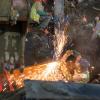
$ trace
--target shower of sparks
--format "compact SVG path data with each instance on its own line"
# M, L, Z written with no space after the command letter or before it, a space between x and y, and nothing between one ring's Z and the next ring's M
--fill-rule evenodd
M70 76L71 76L68 71L66 66L65 65L65 64L60 63L62 62L56 61L58 62L53 62L46 64L45 64L34 66L24 68L23 74L22 72L21 74L19 70L15 70L13 73L13 74L10 75L10 80L14 81L11 83L15 82L16 86L19 88L23 87L24 85L24 80L28 79L33 80L40 80L53 81L57 81L62 80L67 82L67 81L71 79Z
M9 74L8 73L10 82L13 86L13 83L16 87L17 85L17 88L20 88L24 86L24 80L28 80L26 79L33 80L38 80L53 81L57 81L61 80L66 82L71 81L73 80L73 76L72 72L75 72L73 71L78 70L74 68L75 64L74 66L74 62L67 62L67 63L60 60L58 61L57 61L49 63L39 65L27 67L24 68L23 73L19 72L21 71L17 69L13 71L13 74ZM71 55L71 51L69 51L65 54L69 56L69 52ZM6 91L7 90L6 87L6 85L3 91Z
M67 37L64 32L65 31L57 30L55 32L54 48L54 60L56 61L48 63L36 66L33 66L24 68L24 70L22 74L19 70L14 70L13 74L10 75L10 79L12 84L15 83L18 88L20 88L24 86L24 80L28 79L33 80L40 80L53 81L57 81L62 80L67 82L67 81L71 80L71 74L70 74L68 69L67 71L68 67L67 69L66 64L63 64L61 60L60 62L60 59L59 59L63 50L63 48L65 44L67 41Z
M63 48L67 41L67 36L66 36L64 31L59 30L55 29L55 34L54 47L54 59L57 60L58 60L61 55L61 54L63 50Z

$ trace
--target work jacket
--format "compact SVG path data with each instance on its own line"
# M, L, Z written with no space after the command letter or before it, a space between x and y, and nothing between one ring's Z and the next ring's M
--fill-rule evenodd
M31 19L37 22L39 22L40 18L40 16L44 16L48 14L44 11L44 8L42 4L42 2L36 1L37 2L33 3L31 10L30 17Z

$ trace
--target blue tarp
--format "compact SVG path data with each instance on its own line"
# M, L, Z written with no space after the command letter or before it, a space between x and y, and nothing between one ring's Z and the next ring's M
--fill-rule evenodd
M88 99L90 100L99 100L100 98L100 85L98 84L90 84L74 83L67 83L60 81L56 82L40 81L33 81L27 80L25 81L25 85L26 97L29 98L35 98L35 97L37 94L37 97L40 98L48 98L46 97L51 98L58 98L65 97L63 98L70 97L78 97L82 98L82 99L83 100L84 97L85 98L90 98ZM32 94L36 94L36 95L34 95ZM75 99L73 100L77 100L77 99ZM78 100L82 100L80 99L78 99ZM85 100L89 100L87 99L85 99Z

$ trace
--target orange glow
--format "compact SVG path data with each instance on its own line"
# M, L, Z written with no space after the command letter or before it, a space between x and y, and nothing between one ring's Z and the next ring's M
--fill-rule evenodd
M53 62L51 63L45 64L34 66L24 68L24 70L22 74L19 70L14 70L13 74L10 75L10 80L14 81L16 84L18 88L23 87L24 83L24 80L28 79L33 80L43 80L50 81L48 80L52 81L56 81L61 80L68 81L66 80L70 79L70 75L68 72L67 67L63 64L60 62ZM65 73L66 75L62 75ZM68 77L69 77L69 78L65 78ZM67 75L68 73L69 75Z
M68 82L66 81L71 81L72 79L73 74L72 73L74 72L74 68L75 66L73 62L68 62L66 63L65 61L64 57L65 59L65 55L67 58L71 53L72 55L72 51L68 50L70 51L67 51L64 56L63 58L62 56L61 60L57 61L43 64L34 66L26 67L24 69L22 74L20 71L21 70L14 70L13 74L10 75L10 80L14 81L16 84L18 88L23 87L24 83L24 80L28 79L33 80L38 80L53 81L57 81L62 80ZM64 59L63 61L62 59Z

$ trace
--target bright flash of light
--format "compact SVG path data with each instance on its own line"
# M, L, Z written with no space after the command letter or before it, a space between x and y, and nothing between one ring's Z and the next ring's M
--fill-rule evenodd
M47 66L47 67L51 67L52 68L57 66L58 64L58 62L51 62L53 63L49 63Z
M59 65L59 63L57 62L53 62L48 64L47 63L47 67L43 72L44 77L46 77L50 74L54 74Z

